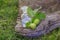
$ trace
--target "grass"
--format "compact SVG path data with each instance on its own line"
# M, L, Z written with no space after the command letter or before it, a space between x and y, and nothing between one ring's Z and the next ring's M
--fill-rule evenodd
M60 28L58 28L54 30L49 34L44 35L41 37L35 38L31 38L23 37L17 34L16 33L14 29L15 23L16 25L16 20L18 12L18 0L0 0L0 40L42 40L40 39L45 40L60 40Z

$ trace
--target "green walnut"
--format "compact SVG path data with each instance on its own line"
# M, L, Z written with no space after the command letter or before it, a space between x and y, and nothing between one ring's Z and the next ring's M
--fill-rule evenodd
M37 24L41 21L39 19L35 19L34 22L36 24Z
M31 29L35 29L36 28L36 24L34 23L32 23L29 25Z

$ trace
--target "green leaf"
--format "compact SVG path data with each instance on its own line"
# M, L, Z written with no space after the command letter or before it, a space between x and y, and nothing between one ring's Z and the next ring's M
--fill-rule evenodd
M32 10L29 6L27 10L28 16L33 17L35 14L34 10Z
M46 18L46 15L42 13L40 15L40 19L42 20Z
M30 21L26 23L26 28L31 28L29 26L31 22Z
M46 15L45 14L41 12L37 12L35 15L35 18L37 18L41 20L45 19L46 17Z

